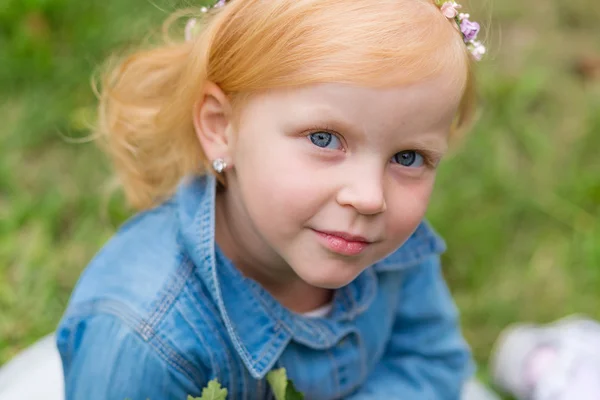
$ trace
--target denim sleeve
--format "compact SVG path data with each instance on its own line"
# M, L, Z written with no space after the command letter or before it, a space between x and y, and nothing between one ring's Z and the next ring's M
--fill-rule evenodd
M463 384L474 372L470 351L460 332L457 309L452 299L441 272L439 256L434 255L418 266L406 271L401 291L392 334L384 355L358 393L347 398L351 400L390 399L435 400L459 400Z
M57 345L62 359L65 381L65 400L148 400L177 399L186 400L188 394L198 393L197 387L183 372L176 369L149 343L115 316L109 315L97 315L73 322L63 322L57 332Z

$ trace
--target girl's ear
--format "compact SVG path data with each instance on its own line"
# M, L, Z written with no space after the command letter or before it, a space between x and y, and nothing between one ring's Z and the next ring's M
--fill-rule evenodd
M229 134L232 124L231 118L232 118L231 106L229 100L219 86L211 82L206 82L199 100L194 104L193 113L193 120L195 131L207 158L210 162L220 158L226 161L229 166L231 163L230 151L232 145Z

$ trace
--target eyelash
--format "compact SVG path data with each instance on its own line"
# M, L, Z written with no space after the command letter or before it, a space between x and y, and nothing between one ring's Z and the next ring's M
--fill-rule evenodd
M414 151L422 156L425 164L429 168L436 168L439 163L439 157L435 153L425 149L414 148L410 149L403 150L397 153L409 151ZM345 142L344 138L333 129L325 125L326 126L313 127L308 130L303 134L306 136L320 132L325 132L330 134L336 136L345 147ZM326 151L325 149L322 150Z

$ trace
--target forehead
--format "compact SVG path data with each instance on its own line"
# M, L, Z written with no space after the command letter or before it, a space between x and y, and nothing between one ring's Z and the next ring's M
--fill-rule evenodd
M448 73L427 80L406 85L380 88L374 88L340 84L319 84L290 89L279 89L265 92L255 97L248 105L252 114L263 110L268 111L271 116L276 118L340 120L352 125L359 125L371 130L387 128L394 129L402 128L421 131L438 129L446 125L450 125L456 113L464 89L465 81L459 76Z

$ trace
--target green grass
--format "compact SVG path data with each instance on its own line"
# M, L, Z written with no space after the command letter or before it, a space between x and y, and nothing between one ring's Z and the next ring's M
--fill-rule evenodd
M547 322L578 311L600 319L600 160L600 82L582 80L573 70L574 61L600 47L597 23L600 18L600 3L583 0L526 2L507 0L476 8L477 19L491 18L493 24L488 40L491 53L478 69L482 96L482 111L479 123L453 157L442 165L429 216L450 246L445 258L446 275L462 312L465 332L484 371L491 346L504 326L517 321ZM146 29L182 3L175 0L105 0L99 3L68 0L5 0L0 8L0 241L0 363L55 328L81 269L128 214L119 197L104 205L104 186L110 173L108 164L92 143L74 144L63 137L82 138L88 133L82 128L81 117L95 105L88 81L94 69L113 48L126 48L141 38Z

